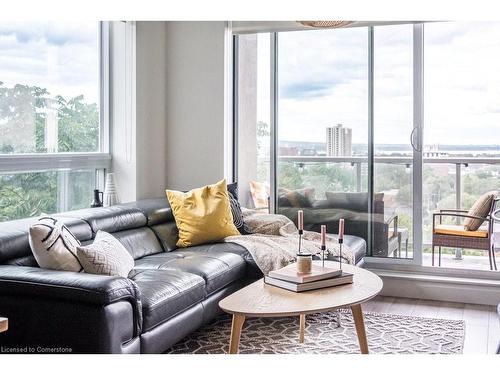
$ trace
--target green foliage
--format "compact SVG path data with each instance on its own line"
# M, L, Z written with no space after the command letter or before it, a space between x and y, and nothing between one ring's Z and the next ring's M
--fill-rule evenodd
M269 141L270 134L269 125L266 123L262 121L258 121L257 124L257 148L260 149L262 145L262 142L267 140Z
M90 152L99 150L99 112L96 104L85 104L83 94L67 101L62 97L58 95L57 100L59 105L58 114L59 121L58 126L59 137L58 140L59 152Z
M294 189L309 187L315 188L316 199L325 199L325 191L356 191L356 173L355 168L346 163L303 163L281 162L278 166L279 187ZM399 227L409 228L411 239L413 220L413 188L412 175L404 165L384 164L380 163L375 166L375 192L385 191L385 214L397 214ZM456 208L455 164L424 164L423 169L423 227L424 243L429 243L431 239L432 215L437 210L447 208ZM462 167L462 183L461 208L468 209L480 195L488 191L500 189L500 166L484 166ZM366 173L362 173L362 191L366 191ZM448 224L457 223L455 219L443 218L443 223Z
M45 89L34 86L30 86L17 84L11 88L4 87L2 81L0 83L0 152L5 153L17 153L40 152L40 146L43 145L43 140L39 143L39 135L43 136L43 126L45 119L45 115L41 110L45 108L45 99L49 92ZM37 136L36 141L29 136L32 131L34 127Z
M48 172L43 173L25 173L23 174L0 176L0 221L16 219L38 215L42 213L52 213L56 211L57 181L57 176L56 172Z
M48 110L57 110L58 132L58 152L93 152L99 150L99 109L96 103L86 103L82 94L68 100L59 95L52 99L49 92L43 88L18 84L11 88L5 87L0 81L0 153L43 153L47 151L45 147L45 124ZM38 215L42 213L52 213L58 211L58 179L63 172L23 173L0 176L0 221L10 220ZM69 172L69 209L86 208L91 200L93 182L93 171L89 172Z
M293 163L280 162L278 166L279 176L278 181L280 187L291 189L297 189L303 187L304 183L302 176L302 172L300 168L297 168Z

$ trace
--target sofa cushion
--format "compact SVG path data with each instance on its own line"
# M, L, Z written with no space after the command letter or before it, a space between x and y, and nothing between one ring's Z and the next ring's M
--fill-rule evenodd
M343 209L361 212L368 212L368 194L363 192L359 193L333 192L326 192L325 194L328 201L329 201L330 207Z
M135 260L134 269L161 269L163 265L169 262L183 257L183 255L179 253L175 252L163 252L165 253L160 253L143 257Z
M350 249L354 254L355 264L359 264L363 259L366 254L366 241L360 237L349 235L344 235L344 245ZM339 261L339 256L328 255L328 260ZM336 235L328 235L331 236L336 237Z
M368 197L368 193L364 192L326 192L325 194L328 202L331 208L336 208L360 212L368 212L368 206L369 202ZM384 193L375 193L374 196L374 202L378 202L383 201L384 197Z
M145 256L163 252L162 247L154 233L151 229L147 227L132 229L113 233L113 236L119 240L132 256L136 260Z
M452 235L465 237L486 238L488 237L488 228L481 227L477 230L472 231L470 230L466 230L463 225L443 224L439 224L435 226L434 231L435 234Z
M94 234L99 230L102 230L110 233L147 226L147 217L138 208L119 205L116 206L93 208L72 211L64 213L65 216L77 218L84 220L90 225Z
M314 201L315 192L315 188L306 188L293 190L282 188L278 189L278 206L283 207L300 207L298 208L307 207L311 207Z
M186 249L179 249L169 253L159 255L145 257L136 261L135 269L158 269L165 270L182 271L198 275L204 279L206 284L206 291L208 295L219 290L232 282L245 276L245 271L246 267L245 260L239 255L233 253L218 251L209 252L203 250L205 246L196 246Z
M365 222L365 226L371 216L365 212L361 212L344 209L325 208L323 209L303 208L304 216L304 230L312 230L322 224L328 224L333 222L337 222L342 218L346 220L346 224L350 222ZM296 223L297 221L297 213L300 208L290 207L278 207L277 213L284 215ZM345 230L349 230L348 225ZM375 217L372 214L372 219Z
M178 234L178 230L175 221L173 222L167 222L151 226L149 227L153 230L163 247L164 251L172 251L177 249Z
M137 201L124 204L123 206L136 208L142 212L146 216L147 220L147 225L150 226L156 225L162 223L171 222L175 222L174 217L168 201L165 196L160 198L145 199Z
M184 252L185 256L170 263L170 267L199 275L205 280L207 294L213 293L221 289L231 283L244 277L246 268L245 262L242 257L235 254L222 252L218 253L199 254L194 250L189 251L175 250Z
M238 244L229 242L223 242L225 243L208 244L190 248L198 253L205 253L210 254L214 253L223 252L235 254L243 258L245 262L246 266L246 277L253 278L259 278L263 276L261 271L255 262L253 258L246 248Z
M143 331L147 331L177 315L203 300L206 296L205 289L205 283L202 277L190 273L174 270L142 269L144 270L133 270L128 277L137 284L141 297L143 320Z
M246 270L247 276L256 277L262 277L262 273L256 264L253 258L246 248L238 244L229 242L225 242L223 243L218 243L201 245L187 249L185 250L193 250L200 254L207 254L221 252L226 252L235 254L243 258L246 264ZM184 251L176 251L174 252L166 252L144 257L135 261L136 267L139 268L157 268L171 260L181 258L185 256Z

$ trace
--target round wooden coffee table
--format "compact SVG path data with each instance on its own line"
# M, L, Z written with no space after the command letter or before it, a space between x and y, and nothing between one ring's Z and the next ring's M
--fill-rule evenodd
M305 326L305 315L334 310L345 307L350 307L353 315L361 353L368 354L368 347L361 304L377 295L381 291L383 284L381 279L373 273L359 267L343 264L342 267L344 271L354 274L354 280L351 284L297 293L266 284L261 279L239 290L220 301L219 305L222 310L233 315L229 351L230 355L237 353L242 329L246 317L272 317L299 316L299 341L303 343ZM325 262L325 265L333 268L340 265L336 262Z

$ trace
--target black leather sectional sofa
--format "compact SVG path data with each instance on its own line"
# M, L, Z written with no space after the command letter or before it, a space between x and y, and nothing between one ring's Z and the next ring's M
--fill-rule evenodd
M262 276L246 249L234 243L216 243L181 249L176 248L177 230L173 216L165 198L144 200L117 206L81 210L54 215L61 218L82 243L90 243L98 230L110 232L119 239L135 259L135 267L128 278L115 277L40 269L31 253L27 231L37 218L0 223L0 316L9 318L9 331L0 334L0 344L5 352L25 352L31 350L39 352L104 353L161 353L193 331L212 320L220 313L218 302L224 297L251 281ZM364 250L364 240L347 235L346 243ZM364 252L357 251L357 261L361 263Z

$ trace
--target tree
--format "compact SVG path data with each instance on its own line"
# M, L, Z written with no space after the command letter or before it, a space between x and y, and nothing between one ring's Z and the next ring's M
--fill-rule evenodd
M99 150L99 109L96 103L86 103L82 94L68 100L59 95L52 99L48 90L39 87L16 84L11 88L6 87L0 81L0 154L10 153L45 152L45 128L47 103L56 103L58 126L58 152L90 152ZM62 173L69 173L69 177L74 183L70 184L71 209L87 207L91 200L93 172L62 172L52 171L50 172L22 173L7 175L0 175L0 221L15 219L38 215L42 213L52 213L57 211L58 180Z
M48 94L48 90L35 86L31 86L16 84L12 88L4 87L3 82L0 82L0 149L2 153L15 153L42 152L43 144L43 132L45 120L45 116L42 110L45 108L45 100Z
M85 104L83 94L66 101L62 96L58 96L57 99L59 105L58 114L59 138L58 140L59 152L93 152L99 150L99 112L96 103Z
M268 124L262 121L258 121L257 124L257 150L260 151L262 147L262 143L265 142L269 142L270 133Z

